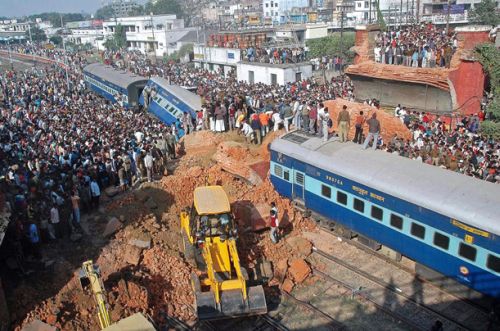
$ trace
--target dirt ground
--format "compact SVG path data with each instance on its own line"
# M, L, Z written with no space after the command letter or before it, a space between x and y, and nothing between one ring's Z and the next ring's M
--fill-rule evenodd
M136 312L150 315L159 327L165 326L167 315L194 324L193 295L190 284L190 275L193 269L182 256L178 212L192 204L192 193L195 187L206 185L222 185L229 196L237 218L240 236L238 242L239 254L243 267L253 268L257 261L268 260L274 265L275 276L266 288L266 296L269 301L275 294L271 288L285 281L290 287L302 279L294 279L293 264L300 268L300 258L311 248L308 241L290 244L289 239L297 237L305 230L311 231L315 226L294 210L289 201L278 196L267 178L269 153L266 146L277 134L272 134L265 139L262 146L248 145L237 133L214 134L210 132L198 132L185 138L180 145L180 158L170 164L170 174L154 183L145 183L139 188L108 199L97 213L84 217L82 224L87 233L80 239L73 241L66 239L44 247L45 265L30 275L22 277L17 287L7 295L14 329L19 330L32 321L37 319L64 330L99 330L96 305L91 294L80 289L79 272L82 262L91 259L99 266L107 293L111 319L115 322ZM265 227L269 205L272 201L276 202L282 219L283 233L287 239L274 246ZM260 232L252 232L252 222L261 221Z

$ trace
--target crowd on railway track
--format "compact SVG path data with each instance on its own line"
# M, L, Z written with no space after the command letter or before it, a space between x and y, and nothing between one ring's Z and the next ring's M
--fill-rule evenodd
M166 78L173 84L196 87L205 104L196 122L187 117L178 126L170 128L140 110L128 110L87 93L81 72L89 54L47 49L29 46L13 48L17 52L42 56L68 64L68 72L59 66L26 71L4 71L0 76L0 186L11 214L10 234L3 245L17 254L26 251L39 258L40 243L65 238L81 231L79 224L81 213L95 210L104 191L109 188L125 189L136 181L143 179L152 180L155 173L162 174L166 160L174 159L179 128L189 133L197 129L206 129L221 132L233 129L238 130L259 144L264 135L283 126L287 132L291 127L305 129L311 133L321 135L328 120L325 116L328 111L321 102L337 98L354 99L354 88L346 76L339 76L323 85L309 79L280 86L239 82L233 74L226 75L172 62L154 64L144 56L134 52L108 52L101 55L104 62L147 77L158 75ZM485 137L477 132L482 116L465 117L456 129L448 130L444 122L425 114L412 112L401 116L413 134L412 141L404 141L396 137L382 146L384 150L493 182L499 182L499 142L489 137Z

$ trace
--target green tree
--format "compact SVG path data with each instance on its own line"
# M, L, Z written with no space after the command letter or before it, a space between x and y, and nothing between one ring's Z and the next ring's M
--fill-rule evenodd
M145 14L144 9L145 8L141 5L137 5L139 6L134 7L129 11L128 11L127 15L130 16L140 16Z
M30 40L30 30L31 32L31 39L35 42L39 42L48 40L47 39L47 37L44 31L41 29L35 26L33 26L29 31L28 29L25 33L25 36L27 40Z
M163 0L151 1L147 2L144 8L145 13L149 15L151 12L155 15L168 14L176 14L178 18L184 17L184 13L181 6L177 0Z
M62 37L57 35L55 35L49 38L50 43L51 42L56 45L62 45Z
M309 52L308 57L313 58L324 56L342 56L348 62L352 61L354 54L348 50L354 45L354 38L355 36L353 32L343 32L342 51L342 55L340 48L340 33L336 33L332 35L326 37L315 39L306 40L306 44L309 48Z
M497 11L497 6L496 1L492 0L482 0L480 3L476 4L473 9L469 13L469 19L472 23L483 24L493 26L497 26L500 22L500 15L498 9Z
M115 29L115 31L113 37L108 39L104 44L104 45L107 49L116 50L125 48L127 44L126 37L125 28L120 24L118 24Z
M380 1L381 0L377 1L376 9L377 11L377 23L378 23L380 28L382 31L386 30L386 24L382 13L380 9Z
M49 21L53 26L54 27L61 27L61 18L62 16L63 24L68 22L85 20L87 17L79 13L65 13L63 14L55 12L45 12L47 13L42 13L28 16L29 19L33 21L37 18L41 18L44 21Z
M107 5L98 9L95 13L94 17L97 19L108 19L114 17L114 10L112 6L111 5Z
M477 46L476 48L476 52L485 72L488 75L490 84L490 91L493 95L493 100L487 105L486 112L490 113L494 117L489 121L484 121L481 125L481 129L484 134L493 136L500 139L500 50L497 49L493 43L485 43Z

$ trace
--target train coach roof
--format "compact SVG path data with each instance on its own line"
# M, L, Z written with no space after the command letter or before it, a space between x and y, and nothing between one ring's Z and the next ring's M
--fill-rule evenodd
M131 84L138 83L147 83L147 78L142 76L136 75L129 72L123 70L119 70L109 66L99 63L88 64L84 69L84 73L87 72L91 74L101 78L113 84L121 87L127 89Z
M166 79L159 77L151 77L150 81L151 80L180 100L194 110L201 110L202 104L200 96L180 86L176 85L171 85Z
M297 132L293 132L273 141L271 145L272 150L285 154L293 158L318 167L406 201L495 234L500 236L500 185L487 182L396 155L380 151L367 150L363 151L360 145L352 143L340 143L336 141L331 141L324 143L318 138L312 138Z

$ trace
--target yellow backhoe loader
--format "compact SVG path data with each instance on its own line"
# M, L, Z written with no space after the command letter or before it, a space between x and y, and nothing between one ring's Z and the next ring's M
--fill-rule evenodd
M206 273L199 277L197 274L193 273L191 281L195 294L196 309L197 315L200 320L228 318L268 313L263 287L260 285L247 287L248 275L245 269L241 267L236 246L237 232L232 215L228 198L225 192L221 186L197 187L194 192L194 202L190 210L181 212L180 217L185 258L197 264L200 269L205 269Z
M102 281L99 268L95 265L94 266L92 259L83 263L80 272L80 283L83 290L88 289L93 295L97 305L98 311L98 317L101 330L106 331L154 331L156 330L152 323L143 315L140 312L121 320L113 324L109 315L107 304L105 288Z

